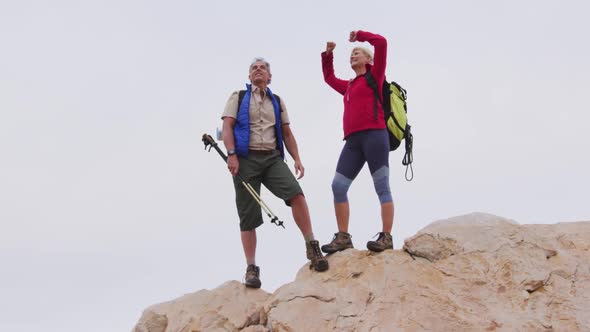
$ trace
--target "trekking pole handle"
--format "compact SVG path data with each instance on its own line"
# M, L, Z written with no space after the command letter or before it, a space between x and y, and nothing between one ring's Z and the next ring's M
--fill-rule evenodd
M202 137L202 140L205 145L205 149L209 146L214 148L222 158L226 163L227 161L227 157L224 152L220 149L218 145L213 138L209 135L205 133Z
M202 141L203 141L205 145L206 150L208 146L210 151L211 147L213 147L218 153L226 163L228 158L224 152L220 149L216 141L209 135L205 133L202 137ZM237 175L239 179L243 182L247 183L245 179L238 173Z

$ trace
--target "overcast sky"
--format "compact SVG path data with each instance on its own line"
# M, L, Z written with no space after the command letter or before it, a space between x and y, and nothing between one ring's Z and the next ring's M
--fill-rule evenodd
M220 116L230 92L244 88L251 59L263 55L271 64L273 81L270 87L286 102L307 175L300 181L308 199L315 234L322 244L329 241L336 230L330 185L342 144L342 98L322 81L320 55L329 39L336 42L335 71L340 79L354 76L347 59L354 44L347 41L350 30L361 29L381 34L389 40L387 74L408 90L409 119L414 131L414 181L405 182L401 151L390 154L391 182L396 208L393 242L398 250L406 239L431 222L476 211L487 212L527 224L590 220L588 201L590 158L588 91L590 87L589 4L584 1L380 1L257 1L79 1L1 0L0 9L0 331L130 331L145 307L203 289L212 289L231 279L242 280L245 269L231 178L218 154L204 152L201 136L221 126ZM262 288L270 292L291 280L306 261L303 240L285 204L263 190L263 199L286 224L286 231L268 223L259 228L257 264L261 266ZM351 216L350 229L355 247L361 249L380 228L379 205L367 167L350 188Z

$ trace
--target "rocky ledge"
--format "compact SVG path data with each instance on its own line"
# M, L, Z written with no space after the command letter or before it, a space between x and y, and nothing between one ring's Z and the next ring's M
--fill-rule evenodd
M546 225L520 225L511 220L487 214L476 213L433 222L405 242L403 249L375 254L364 250L349 249L329 256L330 271L315 274L305 266L300 269L294 281L281 287L271 294L261 290L246 289L239 281L229 281L213 290L202 290L171 301L151 306L145 311L132 332L263 331L569 331L590 331L590 222L561 223Z

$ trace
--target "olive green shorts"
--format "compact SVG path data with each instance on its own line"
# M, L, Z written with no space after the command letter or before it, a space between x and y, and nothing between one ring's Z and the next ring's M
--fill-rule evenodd
M287 165L282 159L279 152L276 150L269 154L259 154L249 153L247 158L239 157L239 173L255 190L260 195L261 183L272 193L276 196L284 200L287 205L290 206L289 200L297 195L302 193L302 189ZM233 177L236 196L236 204L238 213L240 220L240 231L246 231L253 230L263 223L261 207L243 185L241 179L237 176Z

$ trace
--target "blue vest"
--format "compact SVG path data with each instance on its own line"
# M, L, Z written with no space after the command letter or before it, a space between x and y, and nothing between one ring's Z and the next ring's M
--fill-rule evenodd
M243 157L248 157L248 152L250 137L250 122L249 109L252 90L251 84L246 84L247 90L240 105L238 105L238 112L235 126L234 127L234 134L236 149L236 154ZM275 129L277 144L277 148L280 152L282 158L285 158L284 153L282 129L282 124L281 120L279 103L270 89L268 87L266 92L271 99L274 108L275 118Z

